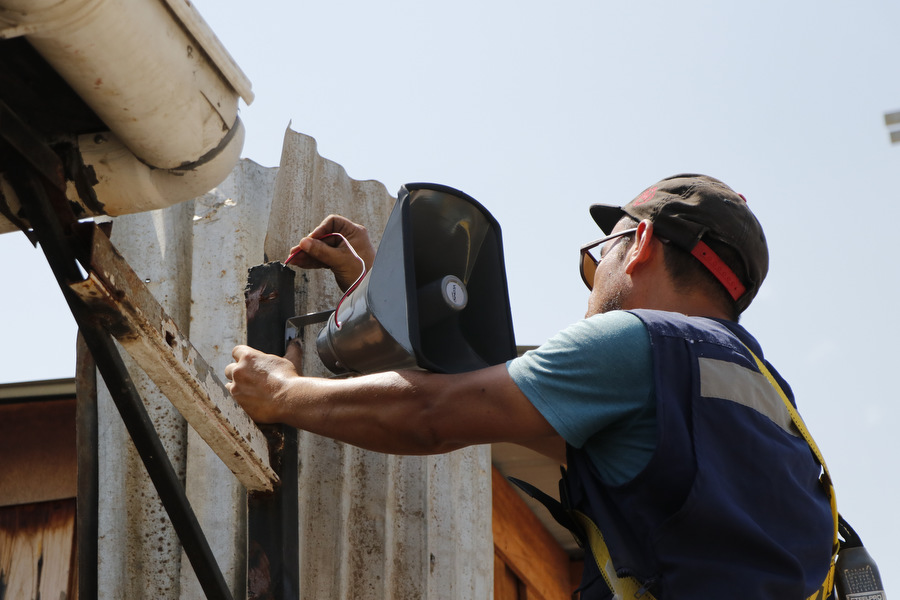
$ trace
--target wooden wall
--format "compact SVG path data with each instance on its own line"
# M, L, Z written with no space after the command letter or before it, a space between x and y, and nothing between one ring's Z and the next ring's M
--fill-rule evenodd
M0 405L0 528L0 600L24 600L42 598L74 598L76 589L75 569L76 463L75 422L75 397L61 398Z
M510 484L497 469L492 469L493 489L492 526L494 545L494 600L569 600L581 578L581 562L572 562L567 554L516 493Z

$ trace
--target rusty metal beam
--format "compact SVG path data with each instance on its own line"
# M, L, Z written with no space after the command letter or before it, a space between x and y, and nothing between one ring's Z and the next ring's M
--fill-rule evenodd
M284 425L263 425L263 429L268 440L273 466L277 469L281 484L273 493L248 493L248 579L247 600L296 600L299 596L299 492L298 488L299 462L297 429ZM247 311L247 344L255 349L272 354L283 355L285 350L285 321L296 314L294 302L294 271L282 264L275 262L251 267L245 292Z
M70 289L88 306L92 313L128 352L245 487L251 491L272 491L279 478L270 465L266 439L257 426L232 398L220 380L200 354L180 331L125 260L103 233L94 229L86 280L69 284Z
M41 139L38 134L4 103L0 100L0 136L20 157L28 162L32 168L42 175L45 181L56 187L61 191L65 192L64 173L62 161Z
M77 538L78 598L97 598L98 592L99 488L99 445L97 399L97 366L82 335L79 333L77 344L76 383L77 499L76 524Z

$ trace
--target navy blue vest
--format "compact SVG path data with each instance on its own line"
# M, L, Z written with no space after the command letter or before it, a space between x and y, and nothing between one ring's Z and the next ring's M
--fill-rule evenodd
M819 482L820 468L805 441L799 436L781 399L757 368L745 345L763 359L758 343L738 324L657 311L633 310L650 332L657 402L658 446L647 467L634 479L620 486L604 485L585 451L568 447L567 494L571 505L591 517L602 532L619 575L630 575L645 583L658 600L740 598L805 599L823 584L831 559L833 527L828 497ZM593 561L586 557L582 599L611 597ZM792 402L794 396L775 370L771 370Z

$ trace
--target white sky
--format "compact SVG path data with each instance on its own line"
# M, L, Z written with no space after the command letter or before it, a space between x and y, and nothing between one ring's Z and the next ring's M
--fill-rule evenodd
M895 307L898 279L894 228L900 219L900 146L890 146L883 112L900 109L900 79L895 68L900 49L900 4L884 0L730 3L706 1L560 2L460 0L453 2L331 0L324 2L197 0L193 1L253 83L256 100L240 113L248 132L243 155L265 166L277 166L285 127L316 137L321 155L342 164L354 179L379 179L393 193L406 181L431 181L459 188L482 202L502 224L517 342L535 345L584 314L587 293L576 271L578 246L599 236L586 211L592 202L624 203L658 179L680 172L710 173L745 194L767 231L772 262L767 282L743 321L793 387L801 410L835 477L840 508L877 559L888 590L900 579L900 518L892 500L898 492L898 393L894 380L900 324ZM74 327L41 255L19 234L0 235L0 254L6 267L0 333L5 348L0 383L74 376Z

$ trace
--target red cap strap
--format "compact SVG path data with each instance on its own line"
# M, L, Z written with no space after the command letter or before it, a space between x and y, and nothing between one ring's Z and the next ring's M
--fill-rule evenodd
M735 301L745 293L746 288L735 274L710 247L702 241L698 241L691 253L696 258L723 284Z

